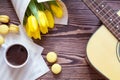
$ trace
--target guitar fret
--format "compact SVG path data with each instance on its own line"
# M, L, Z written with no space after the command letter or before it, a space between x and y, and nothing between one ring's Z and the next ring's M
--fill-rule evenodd
M119 34L120 30L120 26L119 28L120 24L120 19L115 26L117 27L117 32L118 30L117 34Z
M96 3L96 4L93 6L97 8L100 7L101 4L102 8L106 5L103 5L103 1L101 1L98 5L96 2L93 3Z
M114 11L108 6L104 9L100 8L102 7L99 8L103 10L100 10L105 13L104 17L104 21L105 21L105 18L107 23L108 24L106 24L109 29L112 29L111 32L114 32L112 33L116 35L116 33L117 35L120 30L118 28L117 29L115 25L117 21L120 20L120 19L118 19L118 17ZM113 16L110 15L114 14L113 15ZM102 22L104 23L106 22L104 22ZM110 11L109 12L109 10L110 10ZM99 15L99 12L98 13ZM101 15L101 12L100 13ZM111 13L112 12L114 13Z
M92 3L93 5L89 6L92 7L94 9L93 11L95 11L96 9L97 15L100 15L101 16L100 14L102 13L102 18L100 17L102 19L105 15L107 15L104 21L106 22L106 19L110 17L107 14L109 14L109 12L111 12L113 10L109 9L109 11L107 13L104 14L102 13L103 11L109 8L107 6L105 6L105 4L103 4L103 1L100 2L99 6L97 6L97 3L95 2L94 3L96 3L96 4L93 4L93 2ZM110 18L111 21L114 19ZM100 5L103 5L100 7ZM102 8L102 10L99 9ZM97 8L95 8L97 6ZM97 9L97 8L99 8ZM104 16L103 16L104 15ZM112 26L113 26L113 25Z
M93 6L94 1L93 1L87 5L90 7L92 4Z
M117 33L115 29L112 29L112 33L115 35L117 35Z
M107 13L102 16L101 19L111 11L111 8ZM99 13L98 12L98 14L99 14Z
M116 12L112 9L111 8L110 6L106 5L107 4L103 1L105 0L83 0L88 6L96 15L97 17L98 15L98 17L105 25L115 36L119 41L120 39L120 17L116 14L118 13L114 13Z
M117 34L118 39L120 39L120 33Z
M116 36L119 32L119 29L117 29L114 31L116 34Z
M116 34L114 35L120 39L120 28L116 29L112 32ZM119 38L118 36L119 34Z
M102 10L98 7L101 5L103 6L103 0L100 4L96 5L97 7L92 10L97 10L96 13L97 11L99 15L99 11ZM106 6L104 5L105 6L101 8L103 8Z
M117 19L119 17L115 17L115 19L112 15L110 18L108 18L109 23L112 23L117 24L115 23L114 23ZM113 19L111 22L110 19ZM110 26L110 24L107 25Z
M109 23L111 24L109 28L108 26L106 27L110 29L109 30L115 32L116 30L113 23ZM113 31L113 30L114 30L115 31Z
M109 26L109 28L111 31L115 30L114 31L115 34L119 32L120 32L120 30L117 28L120 26L117 25L116 27L115 25L117 21L120 20L120 19L118 19L118 16L114 16L116 15L115 11L113 14L115 14L112 16L110 15L112 14L107 11L112 9L109 8L109 6L105 12L108 12L106 13L108 18L105 18L107 22L109 22L107 26ZM112 11L110 11L110 12L111 12ZM109 16L110 16L110 17L109 18ZM110 28L110 26L111 26L111 27ZM113 30L111 30L111 29L112 29Z
M118 31L117 29L113 28L111 29L110 30L117 35Z
M105 22L104 23L108 22L106 23L108 24L110 31L112 28L112 32L114 29L115 35L117 31L118 33L118 28L116 28L120 26L115 27L117 26L115 26L116 22L114 21L116 21L118 17L115 16L114 18L114 14L117 14L115 13L116 12L112 13L113 16L111 18L110 14L111 15L111 11L113 11L109 8L105 9L102 11L107 10L104 12L108 12L104 15L102 12L103 17L102 15L102 18L100 17L102 19L103 18ZM107 15L106 19L105 16L105 15ZM100 14L101 14L101 13L100 12ZM109 16L110 16L110 17L109 18ZM108 18L107 19L107 17L108 17ZM110 26L111 26L111 27L110 28Z
M92 10L96 12L95 14L100 16L100 18L104 16L102 15L107 15L104 13L103 12L106 7L106 6L100 10L100 8L96 8Z
M120 23L120 19L117 23L117 24L114 25L118 28L120 27L118 26Z
M118 34L118 30L114 28L110 29L111 32L117 37L119 36L117 36Z
M117 22L118 23L114 23L114 27L117 29L119 27L118 24L120 23L120 19L118 15L117 17L117 13L116 15L115 13L116 17L113 22ZM109 26L109 25L108 24L108 26Z
M105 9L107 8L105 7L101 9L98 13L98 14Z
M97 6L101 9L105 7L106 5L102 0L100 3L96 2L96 6Z
M105 20L103 21L105 22L109 22L107 20L109 20L110 18L115 19L113 18L112 17L116 14L114 13L109 17L108 18L108 19L105 18L105 16L100 18Z
M111 23L115 22L115 20L117 20L118 17L117 17L114 19L113 20ZM107 25L110 26L110 24ZM115 25L116 23L113 24Z
M94 5L96 1L95 0L89 0L89 3L88 0L85 0L88 4L88 6L94 8L95 9L95 7L97 7L102 4L102 3L99 4L97 5ZM103 1L102 2L103 2ZM94 5L94 6L93 5Z
M102 1L97 5L99 8L100 4L102 8L105 7L104 2Z
M107 26L111 32L112 31L113 33L115 33L115 36L118 32L119 28L118 28L119 26L118 25L119 23L116 23L115 20L118 20L118 17L108 24ZM118 26L118 27L117 27Z
M103 5L103 1L99 4L96 3L96 6L94 3L93 7L94 6L93 10L95 11L95 9L98 15L101 11L103 11L103 8L104 10L106 6L104 4L104 8L103 6L101 10L100 5ZM97 10L98 10L98 11L97 12Z
M113 18L109 17L106 13L104 16L100 17L101 20L105 20L104 21L103 23L108 24L112 21L109 22L108 20L111 20Z

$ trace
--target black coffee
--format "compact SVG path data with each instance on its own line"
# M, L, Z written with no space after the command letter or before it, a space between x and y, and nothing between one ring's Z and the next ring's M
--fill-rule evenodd
M9 48L6 54L6 57L9 63L11 63L13 65L20 65L24 63L27 59L28 55L28 53L25 47L21 45L17 44L18 45L14 45Z

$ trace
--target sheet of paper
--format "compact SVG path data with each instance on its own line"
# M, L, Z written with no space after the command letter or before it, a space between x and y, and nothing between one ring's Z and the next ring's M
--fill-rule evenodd
M68 12L66 7L64 3L60 1L61 4L63 8L63 11L64 13L62 18L56 18L55 16L55 22L56 24L60 24L67 25L68 23Z
M12 3L16 12L21 23L22 24L23 24L23 20L24 18L25 12L29 4L30 0L11 0ZM55 20L55 24L60 24L67 25L68 23L68 12L66 7L64 3L62 2L61 1L63 8L64 13L63 16L64 14L63 18L59 19L56 18ZM38 2L41 2L50 1L52 0L38 0Z
M36 0L40 3L41 2L51 1L53 0Z
M1 69L0 74L0 80L34 80L38 78L47 72L48 72L48 69L46 69L47 66L46 65L42 57L42 56L37 53L38 54L34 53L33 54L35 55L31 55L31 58L27 64L28 65L26 65L23 67L18 69L14 69L10 67L6 64L5 63L3 56L3 53L0 53L1 57L0 55L0 65ZM5 49L0 49L0 50L4 50Z
M18 34L13 34L11 33L6 36L5 40L5 44L3 44L0 48L0 65L1 69L0 74L0 80L34 80L43 75L49 71L49 69L46 64L42 56L41 57L42 50L43 52L43 47L39 46L38 45L33 43L31 39L26 36L24 31L25 31L23 27L24 26L20 26L20 33ZM4 55L5 57L5 53L9 45L13 45L14 44L22 44L28 47L26 47L29 51L27 52L31 52L29 54L30 56L28 60L28 63L24 66L21 68L16 69L12 68L6 64L8 63L5 62Z

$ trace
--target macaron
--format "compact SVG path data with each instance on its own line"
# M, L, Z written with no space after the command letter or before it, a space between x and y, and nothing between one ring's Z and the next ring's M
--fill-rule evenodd
M59 74L62 70L62 69L61 65L57 64L53 64L51 68L51 71L55 74Z
M57 61L57 54L54 52L49 52L46 57L46 58L49 63L53 63Z
M2 45L5 41L3 37L3 36L0 35L0 45Z

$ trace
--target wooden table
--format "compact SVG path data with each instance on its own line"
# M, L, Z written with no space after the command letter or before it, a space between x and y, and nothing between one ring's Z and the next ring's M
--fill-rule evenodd
M36 80L106 80L106 78L101 75L94 70L94 69L90 67L85 58L86 58L86 46L88 41L91 36L99 27L102 23L99 20L86 6L82 1L83 0L63 0L65 3L68 9L69 13L69 21L67 26L65 25L56 25L54 29L49 31L49 34L45 35L42 36L42 40L34 40L34 42L44 47L43 55L45 59L47 52L52 51L56 52L58 55L58 61L57 63L61 64L63 68L62 73L58 75L54 75L50 72L49 72L43 76ZM11 20L10 22L12 23L19 24L19 21L14 10L10 1L11 0L0 0L0 14L6 14L10 16ZM120 0L105 0L113 9L117 11L119 8L120 10ZM50 68L51 66L51 65L46 62L47 63Z

